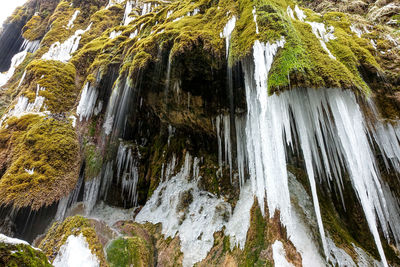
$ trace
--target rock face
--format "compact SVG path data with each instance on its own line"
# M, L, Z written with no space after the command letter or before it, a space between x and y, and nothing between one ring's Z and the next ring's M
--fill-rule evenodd
M56 266L73 265L80 260L91 266L400 266L400 190L398 176L400 172L400 3L396 1L364 1L218 0L131 1L127 0L29 0L6 21L0 37L0 153L0 232L32 242L42 251L33 249L27 244L3 244L0 239L0 264L5 265L47 266L49 262Z

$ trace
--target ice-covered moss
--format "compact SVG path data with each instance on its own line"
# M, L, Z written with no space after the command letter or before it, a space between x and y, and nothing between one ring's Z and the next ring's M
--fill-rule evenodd
M68 121L62 121L47 117L42 117L38 115L26 115L19 118L12 117L7 122L9 128L1 130L2 136L7 137L5 140L11 142L13 147L12 152L12 161L0 181L0 194L1 204L6 205L12 205L17 208L30 207L35 210L45 206L50 205L68 194L74 187L77 180L79 168L79 146L76 132Z
M45 89L39 92L39 95L45 97L45 104L51 113L61 113L69 111L74 104L77 96L77 91L75 81L76 70L73 64L69 63L63 63L59 61L47 60L35 60L28 65L26 69L27 72L25 85L29 88L26 93L26 96L32 100L36 94L37 84Z
M78 70L79 74L84 77L95 74L100 68L100 73L104 73L106 71L107 65L111 63L112 54L116 54L121 53L121 48L117 45L121 42L118 40L109 40L109 30L118 25L122 19L123 15L123 9L121 5L115 5L107 9L102 9L94 13L90 18L90 22L92 26L89 31L83 35L80 43L82 47L77 52L71 60Z
M380 67L363 42L351 32L349 19L342 13L328 13L323 16L314 13L310 10L306 10L306 20L288 16L287 8L294 8L289 1L260 2L257 6L257 21L260 29L259 40L266 42L274 42L281 36L285 38L285 47L278 52L269 75L269 89L270 93L296 87L309 87L318 88L329 87L350 88L368 94L371 90L364 80L359 70L362 67L367 67L377 74L380 72ZM325 28L333 30L334 37L326 43L327 49L323 48L321 41L316 37L310 24L312 22L323 23ZM333 55L326 52L328 48Z
M52 261L54 260L60 248L66 241L69 236L73 235L77 236L81 234L85 237L93 254L97 256L100 261L102 267L107 266L103 250L103 247L90 220L80 216L67 217L63 222L55 222L47 232L45 237L40 243L38 247L43 250L47 257Z
M13 267L25 266L34 267L50 267L51 265L48 261L45 255L39 250L37 250L28 245L24 244L12 244L4 243L0 242L0 266Z

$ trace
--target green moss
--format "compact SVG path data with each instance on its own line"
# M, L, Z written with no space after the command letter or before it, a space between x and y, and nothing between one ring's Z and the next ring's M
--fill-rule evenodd
M17 208L30 206L32 209L36 210L45 205L49 205L60 199L69 193L73 189L78 176L79 164L79 147L76 134L70 123L36 115L27 115L20 118L12 118L7 121L8 128L0 131L7 132L12 135L13 151L12 162L0 181L0 198L3 205L13 204ZM26 170L35 170L31 174Z
M52 266L48 261L45 255L40 251L35 249L30 246L23 244L19 244L15 245L11 244L3 243L0 242L0 265L6 267L18 267L22 266L37 267L48 267Z
M26 23L22 30L23 32L22 36L26 39L32 41L37 40L41 38L45 35L47 26L47 21L40 16L39 15L35 15Z
M84 151L85 149L85 177L86 179L90 179L95 177L100 174L102 166L102 156L98 150L95 144L91 143L87 143L89 144L85 144Z
M107 265L103 251L103 248L96 233L94 228L89 220L81 216L73 216L65 219L64 222L55 222L47 232L43 240L40 242L39 247L47 256L52 262L54 260L60 248L66 241L69 236L73 235L77 236L81 234L85 237L90 249L92 253L96 255L100 262L102 267L107 266Z
M260 258L260 252L268 246L267 235L268 226L266 220L263 216L256 200L251 210L251 217L250 226L247 235L245 247L240 257L240 266L246 267L257 266L265 266L268 262L265 260Z
M36 95L37 85L46 89L39 91L39 95L45 97L44 105L46 106L51 113L61 113L69 111L74 104L77 96L77 91L75 83L76 68L70 63L63 63L59 61L49 60L34 60L26 68L27 73L26 78L23 84L26 89L26 95L32 102Z
M231 54L231 60L232 62L240 60L249 55L252 47L257 37L256 34L256 25L254 21L253 14L253 4L251 0L239 0L238 3L238 12L239 16L236 24L236 28L232 35Z
M48 51L47 50L53 43L58 42L62 43L64 41L75 32L76 29L78 29L78 25L74 25L75 30L73 29L67 29L66 25L70 19L74 12L73 8L71 8L70 3L64 0L60 2L54 12L49 19L50 27L51 27L44 37L41 43L42 47L41 51L42 54Z
M365 66L379 74L380 69L379 65L369 51L358 42L354 35L350 30L350 23L347 17L343 13L333 12L327 13L323 16L318 15L309 10L306 10L307 17L306 20L323 22L326 27L333 26L334 28L335 39L327 42L328 48L337 59L331 59L322 47L319 41L312 32L310 25L304 22L290 19L286 12L286 6L267 4L257 13L259 24L267 28L266 34L261 35L261 40L268 41L273 41L277 39L279 35L284 37L286 42L284 48L279 51L274 62L269 75L269 92L271 93L289 88L298 87L310 87L314 88L331 87L346 88L369 94L370 90L369 86L365 83L359 71L360 66Z
M151 247L146 241L138 236L134 236L132 237L122 237L115 240L108 246L107 251L107 260L111 267L124 266L134 266L145 267L153 265L153 257Z

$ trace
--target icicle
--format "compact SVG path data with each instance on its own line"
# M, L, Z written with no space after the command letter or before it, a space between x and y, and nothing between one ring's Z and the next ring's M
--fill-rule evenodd
M229 54L229 50L231 37L233 31L235 27L236 22L236 18L234 15L227 23L224 28L223 30L224 31L220 33L220 37L226 39L226 56L228 59Z
M342 185L340 171L333 171L341 166L345 167L349 174L350 178L364 211L369 226L384 264L386 267L386 262L377 228L377 218L384 234L388 238L388 229L396 229L397 219L390 218L387 204L382 188L382 184L373 153L370 146L367 134L367 129L363 116L352 92L332 89L323 89L317 90L309 89L307 90L296 90L286 91L280 95L268 97L266 104L275 108L265 113L274 115L272 117L260 120L274 122L271 127L262 130L265 137L273 129L280 129L285 128L284 124L291 121L286 117L282 118L283 114L288 114L291 109L293 117L292 129L297 130L309 180L311 185L315 210L319 224L321 238L325 238L316 192L316 179L333 178L340 190ZM248 149L249 157L249 164L257 164L257 158L250 158L260 154L255 146ZM250 99L248 103L251 114L263 114L262 109L257 112L253 110L254 100ZM257 134L248 135L247 142L258 141ZM250 167L251 178L255 174L254 165ZM327 246L323 239L325 255L329 255ZM264 186L267 190L267 196L271 195L268 186ZM263 153L264 161L270 153ZM250 116L248 124L255 123ZM271 143L283 143L279 139ZM282 174L275 177L286 177ZM266 140L275 140L268 137ZM263 178L261 169L259 173ZM262 140L257 144L263 144ZM284 132L289 133L290 129ZM277 165L276 158L274 164ZM259 187L263 184L259 182Z
M96 103L98 96L98 91L96 87L92 86L91 87L89 82L87 82L84 86L79 104L77 108L77 115L79 115L80 121L87 120L91 117L94 111Z
M82 185L83 185L84 176L82 173L79 177L78 181L73 191L65 197L60 200L58 204L58 208L55 216L55 220L62 221L63 221L67 212L67 209L77 203L78 197L81 190Z
M133 1L130 1L128 0L126 4L124 16L123 23L124 27L125 26L129 25L130 22L134 20L134 18L129 15L131 14L133 7Z
M21 50L25 51L29 53L33 53L39 48L40 44L40 40L28 41L30 40L24 40L24 41L21 47Z
M106 9L107 9L117 4L121 4L125 1L123 0L109 0L109 2L107 6L106 5Z
M262 212L264 212L264 199L267 198L270 215L272 217L277 209L281 211L281 217L285 223L289 219L290 207L290 200L287 182L287 177L285 153L284 140L284 129L282 122L289 122L289 118L288 111L280 103L268 102L267 81L268 73L272 65L273 58L279 48L284 46L284 38L276 43L272 44L269 43L265 44L256 41L253 48L254 64L255 68L253 72L250 66L245 66L245 85L248 110L247 116L246 137L249 171L253 191L257 197Z
M105 121L103 125L104 133L109 136L114 129L116 135L121 134L125 131L127 111L131 109L134 88L130 86L128 80L122 85L118 79L117 81L111 95L107 108L105 115Z
M219 166L221 169L222 165L222 145L221 130L221 118L222 117L218 116L216 118L216 128L217 132L218 148L218 160Z
M77 17L80 13L80 11L78 10L76 10L70 20L67 25L67 29L70 29L74 27L74 23Z
M235 126L236 134L236 142L237 148L236 146L237 158L237 166L239 177L239 182L241 189L245 182L245 171L247 158L246 143L246 135L245 131L246 125L246 118L243 116L236 116L235 118L235 122L236 128Z
M256 8L254 7L252 12L253 16L253 19L255 23L256 29L256 34L259 34L259 30L257 20Z
M233 166L232 161L232 151L231 138L230 134L231 132L230 119L229 115L225 115L222 117L223 119L224 144L225 160L229 165L230 171L230 180L232 184L232 170Z
M33 103L29 103L29 99L26 97L22 95L17 98L17 102L14 107L14 108L9 111L1 118L0 123L0 127L2 124L7 118L12 117L20 117L26 114L34 114L43 115L49 113L48 111L41 112L45 99L44 97L39 95L40 92L45 90L46 89L37 84L36 96L34 101Z
M297 6L299 5L296 5L295 8L296 15L299 20L303 22L305 20L306 16L302 10Z

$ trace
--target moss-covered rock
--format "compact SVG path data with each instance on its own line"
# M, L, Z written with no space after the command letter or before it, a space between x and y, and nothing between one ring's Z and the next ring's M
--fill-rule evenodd
M44 90L40 90L39 95L45 98L44 104L51 113L61 113L69 111L75 103L77 96L75 81L76 70L73 64L52 60L34 60L26 68L26 78L23 85L27 88L25 94L29 99L33 100L36 96L38 85L44 88Z
M137 266L142 267L153 266L154 264L152 247L151 244L147 244L146 240L144 240L136 235L132 237L122 237L115 240L107 247L107 261L111 267L124 266Z
M73 189L78 177L79 165L79 147L76 133L69 121L64 121L37 115L26 115L19 118L13 117L7 121L8 128L1 129L2 143L12 145L12 157L11 162L0 181L0 198L3 205L12 205L17 208L26 207L30 206L32 209L36 210L45 205L50 205L65 196Z

